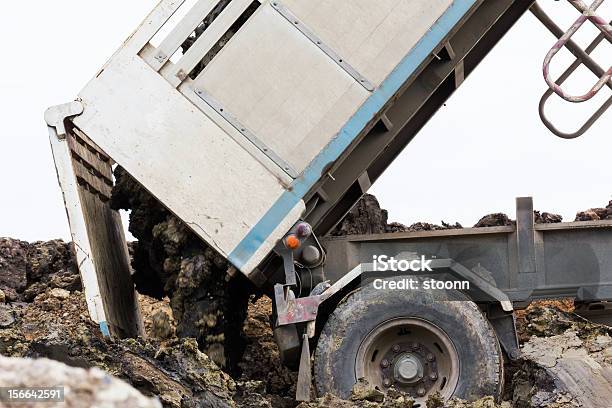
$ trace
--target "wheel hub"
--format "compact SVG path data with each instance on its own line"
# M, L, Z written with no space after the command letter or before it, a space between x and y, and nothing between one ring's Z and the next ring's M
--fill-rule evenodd
M355 371L356 378L365 378L369 383L384 389L394 388L409 394L419 403L424 403L428 395L437 392L445 399L449 399L453 394L458 381L459 369L458 355L448 335L431 322L419 318L406 317L392 319L382 323L364 337L357 353Z
M438 378L437 362L433 353L424 345L420 343L412 342L410 343L400 343L396 344L385 354L380 366L382 384L387 388L393 385L414 395L421 396L425 395L433 386Z
M420 380L423 376L424 369L423 365L418 357L411 353L403 353L397 360L394 365L394 379L403 383L413 383Z

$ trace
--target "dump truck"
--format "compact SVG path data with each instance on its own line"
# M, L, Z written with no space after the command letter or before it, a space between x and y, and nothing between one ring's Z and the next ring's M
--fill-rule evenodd
M588 311L605 317L612 294L612 221L535 225L531 198L517 198L517 224L498 227L340 237L327 236L412 139L528 9L559 39L544 60L543 73L550 89L541 100L542 120L554 134L569 139L583 134L610 106L611 98L572 134L561 131L546 117L543 106L553 93L573 103L590 99L601 89L612 88L612 68L603 68L588 55L603 41L612 41L611 25L595 13L603 0L588 5L578 0L570 0L580 17L566 33L532 0L281 0L162 0L72 102L50 108L45 115L58 176L91 318L107 336L127 337L141 335L143 331L120 214L109 207L115 165L121 166L169 210L229 262L228 276L241 274L268 293L274 304L273 329L283 362L298 369L297 400L309 400L313 372L317 394L329 392L345 398L360 377L383 390L393 387L411 394L421 404L432 393L469 399L500 394L503 381L503 359L520 356L513 311L539 297L572 296ZM595 73L594 85L582 95L569 95L562 84L582 64ZM565 46L577 60L559 79L551 78L548 67L557 52ZM601 32L589 48L581 49L570 37L588 20ZM406 270L378 268L392 259Z

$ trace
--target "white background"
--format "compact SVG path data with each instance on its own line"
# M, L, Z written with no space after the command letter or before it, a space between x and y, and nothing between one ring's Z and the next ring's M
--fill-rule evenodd
M372 189L393 220L409 224L417 221L438 222L442 219L470 226L486 213L502 211L514 216L514 197L534 195L536 208L560 213L570 221L577 210L604 205L612 198L612 112L608 112L588 134L574 141L561 140L550 134L540 122L537 113L538 100L546 88L541 75L542 59L556 40L528 12L399 157ZM0 27L0 48L4 57L0 69L0 116L2 127L0 134L0 235L33 241L69 237L66 218L52 160L43 113L48 106L70 101L157 3L153 0L112 0L98 1L57 0L7 2L3 6L3 21ZM552 106L551 116L566 129L574 128L588 111L596 107L557 103ZM578 15L565 1L542 0L542 4L565 30ZM595 81L594 77L585 73L567 85L570 91L583 94ZM605 70L612 62L612 47L606 44L593 54ZM588 22L576 37L583 46L597 34ZM571 62L566 53L553 62L553 74L557 75ZM601 7L601 15L608 19L612 16L612 0Z

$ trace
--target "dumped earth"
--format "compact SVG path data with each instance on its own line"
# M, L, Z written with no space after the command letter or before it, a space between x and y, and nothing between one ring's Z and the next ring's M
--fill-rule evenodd
M203 351L213 359L218 365L235 373L238 362L246 344L242 332L242 328L246 315L249 295L255 291L241 275L229 280L227 274L228 265L226 261L197 237L190 229L167 210L122 169L118 168L115 173L116 183L111 204L116 209L131 209L129 230L139 241L132 246L133 267L135 271L133 278L138 292L160 299L168 295L177 324L176 333L180 338L190 337L195 338Z
M137 185L125 178L114 199L116 207L132 209L130 231L140 239L131 249L148 339L111 340L102 337L97 326L90 320L70 245L59 241L29 243L11 239L0 239L0 354L9 358L0 358L0 387L19 377L23 384L31 384L35 363L21 358L47 358L63 364L39 360L46 365L39 379L70 378L65 384L76 396L88 388L90 394L77 399L84 407L109 393L98 395L90 390L108 373L132 386L113 380L102 381L114 392L121 389L120 395L135 403L130 406L199 407L294 407L295 373L282 366L269 324L272 311L271 301L240 280L227 280L225 260L221 259ZM574 313L571 301L538 302L519 314L517 320L523 353L523 359L507 364L504 402L497 405L491 396L472 403L456 400L444 403L432 396L426 407L468 407L475 408L608 406L612 373L612 329L586 321ZM334 232L355 234L457 228L459 224L438 226L422 223L407 227L387 221L387 212L381 209L375 197L367 195ZM395 391L385 395L361 381L355 388L350 400L344 401L328 395L309 403L301 403L300 408L329 407L412 407L410 396ZM611 219L612 201L606 209L594 209L579 213L576 219L584 219L589 214ZM495 214L484 218L478 223L505 225L512 222L507 216ZM535 214L543 222L561 222L561 217L547 213ZM230 297L239 307L231 306ZM2 375L12 369L11 376Z
M77 277L75 262L61 263L54 258L69 250L69 245L58 241L31 244L3 238L0 242L1 275L5 278L15 275L26 278L2 281L2 292L12 294L0 304L0 354L9 357L49 358L73 367L87 369L96 367L129 383L145 396L158 397L164 407L272 407L295 406L290 398L271 394L258 400L257 393L268 394L265 390L271 390L288 395L294 380L293 374L281 366L269 326L265 324L271 312L271 303L262 299L251 305L245 330L251 335L252 343L247 346L243 362L253 380L234 379L220 368L210 357L199 350L197 341L192 338L179 339L175 335L178 331L167 299L159 301L144 295L140 296L148 339L111 340L103 338L98 327L89 319L86 303L80 285L68 286L64 284L69 276ZM29 282L30 270L41 262L39 257L28 258L28 254L37 254L40 247L48 248L49 264L59 266L58 270L47 268L44 280ZM38 294L33 299L25 295L34 287L38 288ZM42 289L41 281L49 283Z
M397 222L388 223L388 212L381 208L377 198L370 194L365 194L362 199L358 202L332 232L331 235L337 236L405 232L428 231L438 230L459 229L464 227L458 223L451 224L441 221L441 225L419 222L407 226ZM493 213L483 217L475 224L473 228L515 225L515 221L510 219L505 213ZM598 208L577 213L576 221L607 219L612 219L612 200L607 208ZM546 212L534 211L535 223L558 223L563 221L561 215ZM599 214L600 218L595 218Z

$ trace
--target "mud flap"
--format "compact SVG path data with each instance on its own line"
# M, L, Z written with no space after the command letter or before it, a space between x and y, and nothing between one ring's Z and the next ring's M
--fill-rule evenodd
M310 402L311 398L311 387L312 381L311 372L312 372L310 351L309 346L309 339L307 334L304 334L302 341L302 349L296 389L296 401L305 402Z
M69 126L67 130L65 118L80 114L79 101L49 109L45 117L49 126L50 140L59 182L62 192L79 269L91 318L100 325L100 329L105 336L115 336L120 338L142 336L144 332L142 320L131 276L128 250L119 213L111 209L109 203L113 183L112 172L112 160L76 128Z

